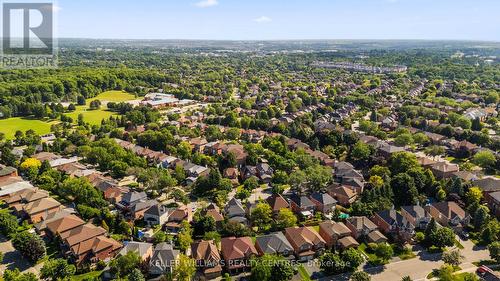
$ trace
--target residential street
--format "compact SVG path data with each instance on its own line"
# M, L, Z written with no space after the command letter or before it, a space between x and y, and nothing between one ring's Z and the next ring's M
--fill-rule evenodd
M372 281L399 281L404 276L410 276L412 280L426 280L426 276L434 269L439 267L444 264L440 259L440 254L431 254L420 252L417 257L412 259L393 262L383 266L368 268L364 270L372 275ZM466 241L460 240L460 242L465 248L461 250L461 254L465 257L464 262L459 266L462 268L462 272L471 272L475 271L476 266L473 265L472 262L490 258L488 250L484 248L477 248L470 240ZM348 280L348 276L344 275L338 276L331 276L318 279L321 281L340 280Z

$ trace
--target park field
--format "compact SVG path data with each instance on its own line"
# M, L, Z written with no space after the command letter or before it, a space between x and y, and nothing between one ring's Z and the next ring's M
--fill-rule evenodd
M46 122L41 120L31 119L27 118L15 117L14 118L4 119L0 120L0 132L5 133L5 138L9 139L13 139L16 131L20 130L24 132L32 128L36 133L41 134L46 134L50 132L50 128L52 124L56 124L57 121Z
M106 110L106 102L122 102L136 99L136 97L132 94L121 91L106 91L93 98L86 100L87 105L81 106L76 106L76 110L73 112L65 114L72 118L76 123L80 112L84 117L84 121L90 123L91 125L100 124L102 119L106 119L113 115L117 114ZM7 139L13 139L16 131L20 130L24 132L30 129L32 129L39 134L46 134L50 132L50 128L52 124L58 124L56 120L46 122L46 121L34 119L17 117L6 119L0 119L0 132L4 133ZM97 110L88 110L90 101L98 99L102 102L101 108Z
M107 119L111 116L116 115L116 113L106 110L106 106L107 102L123 102L133 100L137 98L129 93L121 91L106 91L93 98L86 100L86 105L82 106L76 106L76 110L73 112L65 114L72 118L76 123L79 114L83 114L84 121L92 125L96 125L100 124L102 119ZM90 102L97 99L100 100L102 104L100 109L94 110L89 110L89 106Z

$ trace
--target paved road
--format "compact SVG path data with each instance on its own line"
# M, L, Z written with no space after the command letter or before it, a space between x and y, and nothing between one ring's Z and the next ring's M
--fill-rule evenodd
M442 254L431 254L424 252L419 252L417 257L412 259L399 261L390 263L384 266L362 269L372 275L372 281L399 281L404 276L410 276L413 281L426 280L426 276L434 269L439 267L444 264L440 259ZM465 248L461 250L461 254L465 257L463 262L460 266L464 272L473 272L477 268L471 263L474 262L490 258L488 250L485 248L476 247L471 241L464 241L460 241ZM348 276L344 275L335 276L320 278L319 281L348 280Z

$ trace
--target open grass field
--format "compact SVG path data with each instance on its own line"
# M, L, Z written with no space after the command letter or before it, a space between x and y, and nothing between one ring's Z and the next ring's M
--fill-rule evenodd
M80 113L83 114L85 121L91 124L100 124L102 119L106 119L115 114L117 114L106 110L106 102L122 102L136 99L136 97L132 94L120 91L108 91L102 93L95 97L87 100L87 105L81 106L77 106L75 112L67 113L66 115L72 118L76 122ZM0 132L4 133L7 139L13 139L16 131L20 130L24 132L30 129L32 129L39 134L46 134L50 132L50 128L52 124L55 124L59 121L50 121L48 122L40 120L27 118L15 117L7 119L0 119ZM91 101L97 99L99 99L103 104L100 109L90 111L88 108Z
M93 98L86 100L87 105L81 106L76 106L76 111L66 114L66 115L72 118L76 122L79 114L83 114L84 118L84 121L89 123L92 125L100 124L102 119L106 119L113 115L117 114L106 110L106 106L107 102L122 102L136 99L136 97L132 94L120 91L106 91ZM101 108L97 110L88 110L90 102L97 99L102 102Z
M56 124L57 121L46 122L44 121L33 119L17 117L6 119L0 120L0 132L4 133L7 139L13 139L16 131L20 130L24 132L30 129L32 129L39 134L46 134L50 132L50 128L52 124Z
M102 102L106 101L107 102L122 102L136 99L136 97L132 94L126 92L120 91L106 91L93 98L87 100L87 104L94 100L98 99Z

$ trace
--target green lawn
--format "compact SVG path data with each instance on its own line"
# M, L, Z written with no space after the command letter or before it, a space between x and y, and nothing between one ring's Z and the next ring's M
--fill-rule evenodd
M83 274L72 276L70 280L73 281L82 281L86 279L93 279L98 277L102 274L102 270L100 271L93 271Z
M306 281L313 280L310 277L309 273L307 271L304 267L305 266L301 265L298 268L299 276L300 274L302 281Z
M77 123L79 113L84 115L84 121L93 125L97 125L101 123L101 120L106 119L113 115L116 115L116 113L106 110L106 102L120 102L129 101L137 98L132 94L120 91L106 91L93 98L86 100L86 105L82 106L76 106L76 111L66 114L66 115L72 118ZM103 104L100 109L96 110L88 110L90 102L97 99L100 100Z
M113 115L116 115L116 113L109 111L105 110L105 106L101 106L101 109L93 110L86 110L89 108L86 106L77 106L75 111L72 112L67 114L66 115L72 118L74 122L77 122L79 114L83 114L84 121L91 124L92 125L97 125L101 123L101 120L106 119Z
M7 139L13 139L16 131L20 130L24 132L32 128L36 133L41 134L46 134L50 132L50 128L52 124L55 124L59 121L53 121L47 122L39 120L19 117L4 119L0 120L0 132L4 133Z
M92 125L96 124L100 124L102 119L106 119L113 115L117 114L106 110L106 102L122 102L137 99L133 94L120 91L106 91L93 98L87 100L87 105L83 106L77 106L75 112L67 113L66 115L72 118L76 122L80 113L84 114L84 120ZM32 128L37 134L46 134L50 132L51 125L59 122L54 120L47 122L41 120L17 117L5 119L0 119L0 132L4 133L7 139L13 139L16 131L20 130L24 132ZM99 99L103 104L100 109L89 111L88 106L91 101L97 99Z
M134 95L123 91L106 91L93 98L87 100L87 104L88 104L92 101L98 99L102 102L106 101L113 102L122 102L137 99Z

